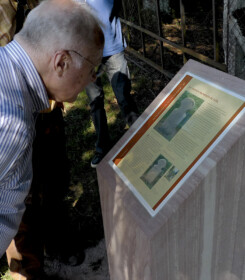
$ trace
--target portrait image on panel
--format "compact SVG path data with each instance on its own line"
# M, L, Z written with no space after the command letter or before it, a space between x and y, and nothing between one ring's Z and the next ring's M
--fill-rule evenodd
M149 167L140 178L147 186L147 187L151 189L166 172L170 167L172 165L163 155L159 155L157 158Z
M169 141L172 139L181 128L190 118L202 104L204 100L194 95L187 91L185 91L182 96L178 99L172 107L155 126L154 129L158 132L165 138Z
M176 175L179 171L179 169L174 166L172 166L169 170L165 176L166 179L170 182Z

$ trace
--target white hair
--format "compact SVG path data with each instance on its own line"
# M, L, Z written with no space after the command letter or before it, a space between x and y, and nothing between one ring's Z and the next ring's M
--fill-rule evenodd
M80 4L74 0L54 1L56 0L44 0L35 8L29 13L22 29L16 36L24 39L27 44L37 52L47 53L51 54L58 50L80 50L85 47L103 47L104 39L103 32L99 26L99 22L87 4Z

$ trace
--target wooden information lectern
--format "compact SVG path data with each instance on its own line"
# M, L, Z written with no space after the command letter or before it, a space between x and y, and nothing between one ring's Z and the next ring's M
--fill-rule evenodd
M245 81L194 61L189 60L106 156L97 169L107 253L111 280L245 280L245 113Z

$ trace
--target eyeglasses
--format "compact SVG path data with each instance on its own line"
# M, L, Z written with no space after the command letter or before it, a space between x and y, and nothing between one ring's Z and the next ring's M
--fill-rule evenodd
M76 51L74 50L66 50L69 52L74 52L75 53L85 60L89 63L96 68L97 66L88 59Z

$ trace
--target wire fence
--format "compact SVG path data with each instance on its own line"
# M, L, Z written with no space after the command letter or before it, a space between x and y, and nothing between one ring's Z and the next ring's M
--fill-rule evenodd
M189 0L123 0L123 11L121 15L121 20L128 45L128 51L167 76L172 77L183 65L189 58L193 58L223 71L227 71L227 67L223 45L224 19L225 5L225 1L233 1L231 0L209 0L203 1L199 0L195 1L195 5L193 5L193 1Z

